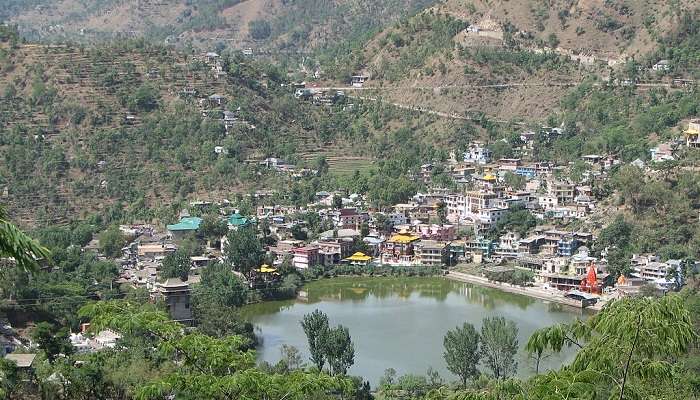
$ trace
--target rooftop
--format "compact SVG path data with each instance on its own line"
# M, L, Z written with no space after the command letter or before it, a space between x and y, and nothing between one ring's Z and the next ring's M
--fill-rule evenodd
M196 217L183 217L179 222L175 224L167 225L167 229L170 231L190 231L197 230L202 222L202 218Z

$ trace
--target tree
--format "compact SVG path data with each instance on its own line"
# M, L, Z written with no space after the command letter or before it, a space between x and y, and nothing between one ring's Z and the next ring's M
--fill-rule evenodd
M295 370L304 368L304 364L301 353L297 347L291 345L283 344L280 350L282 357L281 362L283 362L287 370Z
M326 332L323 346L326 359L330 367L332 375L346 375L347 371L354 363L354 346L350 337L349 330L345 327L340 325Z
M193 286L192 297L193 315L201 332L214 337L222 337L233 334L243 335L253 340L255 337L252 324L243 321L238 317L236 309L248 303L249 289L231 269L230 266L220 263L210 265L202 270L200 283Z
M367 237L370 233L370 231L369 226L367 222L363 222L360 226L360 235L362 238Z
M69 334L67 329L59 329L52 324L45 322L41 322L37 324L32 332L32 339L37 342L39 348L44 351L49 362L52 363L55 361L59 354L70 355L73 351L73 347L69 339Z
M179 278L183 281L187 281L192 264L189 254L180 249L167 255L163 260L160 272L160 276L165 279L170 278Z
M327 314L317 309L309 314L304 315L301 325L306 335L309 344L310 358L317 368L321 371L326 362L325 348L325 344L329 329L330 331Z
M479 349L479 335L474 326L465 322L461 327L457 327L453 330L448 331L445 336L443 342L445 350L443 356L446 362L448 370L461 378L462 385L465 386L468 380L477 376L478 372L477 366L480 358Z
M0 206L0 258L10 258L14 259L17 266L27 271L35 271L37 266L37 260L46 259L50 256L49 250L45 248L25 234L9 221L6 217L4 209Z
M335 209L339 209L343 208L343 204L342 197L343 196L335 195L333 197L333 206Z
M102 232L99 236L100 247L105 256L112 258L118 258L122 253L122 249L126 243L126 239L117 226L112 226Z
M198 234L205 239L209 241L217 241L225 235L228 231L228 227L227 222L215 215L206 215L203 219L198 230Z
M332 377L324 373L299 370L282 373L263 371L256 367L255 354L248 347L248 340L239 336L229 336L222 338L214 338L186 329L180 324L171 320L165 312L149 304L139 305L119 300L91 303L80 310L81 319L89 320L93 331L110 329L120 334L123 341L131 343L138 339L146 338L151 341L149 347L159 355L154 361L160 373L149 374L147 378L126 389L134 393L132 397L147 400L169 397L192 399L251 399L292 400L315 399L324 400L351 395L355 386L350 378ZM106 398L111 396L82 395L78 392L74 398ZM111 365L105 372L114 373ZM175 362L177 367L173 368L167 365Z
M689 347L698 338L689 312L682 297L675 293L659 298L634 297L615 301L607 306L598 314L585 321L578 320L570 324L561 324L537 330L531 337L526 346L527 351L542 351L547 349L558 352L566 345L579 347L576 357L570 365L558 372L541 376L536 379L533 386L538 398L550 398L557 391L557 398L573 398L573 393L582 393L582 399L587 391L606 392L609 399L645 398L639 392L640 386L652 384L656 386L664 384L677 385L680 369L676 368L678 356L686 353Z
M250 227L246 227L230 231L227 236L227 242L224 248L224 258L227 263L232 266L236 271L240 272L249 277L252 270L259 267L262 264L264 256L264 251L261 244L256 235L254 228Z
M510 172L506 172L504 176L504 183L509 187L515 190L521 190L525 188L526 180L524 176L520 175Z
M269 22L265 20L254 20L249 22L249 30L251 38L257 40L261 40L266 39L270 36L272 31L271 26Z
M17 367L15 363L4 358L0 358L0 399L11 398L10 397L16 386L19 382L19 376Z
M491 318L487 317L483 321L481 332L480 352L482 360L486 367L490 369L496 379L503 379L508 377L515 372L517 365L515 358L518 350L518 342L517 337L518 329L514 322L501 317L495 317Z

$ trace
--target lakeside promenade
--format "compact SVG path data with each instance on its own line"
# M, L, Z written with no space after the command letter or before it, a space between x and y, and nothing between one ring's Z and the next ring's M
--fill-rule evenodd
M590 310L599 311L606 302L601 298L594 306L583 307L582 302L564 297L563 292L553 290L549 290L536 287L525 287L499 282L491 281L484 277L458 272L450 271L444 276L448 279L454 280L497 289L511 293L519 294L539 299L553 302L581 309L582 308Z

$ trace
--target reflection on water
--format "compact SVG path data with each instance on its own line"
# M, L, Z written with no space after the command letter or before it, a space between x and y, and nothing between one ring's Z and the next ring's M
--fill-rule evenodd
M446 370L442 355L442 339L446 331L466 321L480 329L482 319L487 316L503 316L517 322L520 332L519 376L531 375L533 364L522 349L530 334L539 327L570 321L582 315L580 311L556 304L541 301L524 296L440 278L337 278L313 282L306 286L307 299L261 303L245 307L242 311L243 316L255 324L262 343L258 351L260 359L275 363L279 358L281 344L294 345L307 354L307 343L299 322L305 314L317 308L328 314L332 324L343 324L349 328L356 350L356 362L350 373L367 377L375 385L386 368L392 367L400 373L424 373L430 365L448 379L454 378ZM556 368L573 357L572 352L550 356L541 363L541 368Z

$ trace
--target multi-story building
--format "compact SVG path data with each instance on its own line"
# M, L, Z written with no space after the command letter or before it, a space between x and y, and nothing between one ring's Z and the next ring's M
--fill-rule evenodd
M687 147L696 148L700 148L700 119L694 119L689 122L688 127L684 132L686 139L686 143Z
M192 313L190 305L190 296L191 292L189 284L178 278L170 278L162 283L156 283L156 287L153 295L156 300L162 300L165 304L171 318L186 325L191 325L193 321L192 317Z
M416 234L425 240L450 241L456 239L456 228L454 225L446 224L419 224L412 227Z
M668 273L674 267L678 268L680 265L680 260L669 260L665 262L661 262L658 256L651 254L647 254L645 255L633 255L631 259L631 265L635 275L648 281L654 281L662 279L665 280Z
M356 208L345 208L335 212L332 216L333 220L336 226L340 228L353 229L359 229L359 227L364 221L368 219L368 215L366 213L362 213L358 212Z
M415 244L416 263L421 265L432 266L442 266L448 263L449 259L449 244L445 242L441 242L432 240L424 240Z
M318 247L307 246L305 247L300 247L292 249L293 259L293 265L298 269L306 269L313 266L320 264L319 249Z
M329 266L339 264L344 259L351 255L352 240L348 240L343 238L336 238L334 239L327 239L316 242L319 252L319 263L325 266Z
M385 242L381 255L381 263L389 265L415 265L415 254L414 247L417 242L420 241L420 237L404 232L392 236L392 237Z
M562 205L569 204L573 203L576 194L575 185L571 183L558 181L550 181L548 184L548 194L556 198L558 203Z
M487 164L491 159L492 152L486 147L479 143L472 143L469 147L464 153L464 161L469 163L482 164Z

